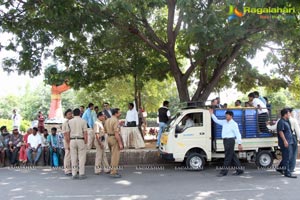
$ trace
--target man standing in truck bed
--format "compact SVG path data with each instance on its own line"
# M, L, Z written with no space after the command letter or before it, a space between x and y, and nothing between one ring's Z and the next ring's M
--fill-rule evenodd
M244 172L241 165L239 160L236 155L234 150L235 144L235 139L237 139L238 147L239 151L242 151L242 144L241 135L239 131L238 124L232 119L233 117L233 112L231 111L226 111L226 120L219 120L214 114L212 109L208 110L212 116L213 121L218 124L222 126L222 137L225 151L225 155L224 162L221 172L217 175L219 177L226 176L228 172L229 166L230 168L232 163L233 165L236 170L236 172L232 175L240 175L244 173Z

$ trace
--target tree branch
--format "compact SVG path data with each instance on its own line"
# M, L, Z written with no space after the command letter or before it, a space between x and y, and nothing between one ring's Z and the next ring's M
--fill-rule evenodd
M150 35L159 46L161 48L166 50L166 43L161 40L154 31L148 22L148 21L143 15L142 21L144 26Z
M168 12L168 19L167 30L168 42L169 48L170 46L173 50L175 45L175 40L173 32L174 18L175 12L175 8L176 0L167 0Z
M183 19L183 12L184 11L180 10L177 23L175 28L174 31L173 35L174 33L174 38L176 38L178 36L179 32Z

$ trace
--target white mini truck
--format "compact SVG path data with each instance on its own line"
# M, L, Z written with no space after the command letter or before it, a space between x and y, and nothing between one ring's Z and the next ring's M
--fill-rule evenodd
M159 149L161 157L166 160L177 162L185 162L187 169L194 170L201 170L204 168L205 162L209 162L215 159L224 158L224 151L223 142L221 135L222 127L212 121L211 116L208 110L204 108L186 108L188 109L183 109L172 119L162 135ZM239 153L236 145L235 149L240 159L246 159L250 162L255 162L258 167L266 168L271 166L276 155L275 153L278 148L278 141L276 133L260 133L258 127L258 116L256 108L238 108L240 109L216 109L214 112L218 119L225 119L225 112L229 110L233 111L234 115L233 118L238 124L240 132L242 136L242 141L243 151ZM187 117L187 114L194 122L194 126L184 129Z

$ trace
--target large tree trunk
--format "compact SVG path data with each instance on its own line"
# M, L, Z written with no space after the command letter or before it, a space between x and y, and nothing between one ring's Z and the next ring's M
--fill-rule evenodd
M187 79L184 77L179 67L175 56L175 52L173 51L171 51L167 56L167 57L171 71L172 74L175 80L179 97L180 101L181 102L185 102L190 101L190 96L189 96Z

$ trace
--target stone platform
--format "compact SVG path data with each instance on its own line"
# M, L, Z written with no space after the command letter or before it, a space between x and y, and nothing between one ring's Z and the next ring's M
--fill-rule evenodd
M121 151L120 161L120 165L147 165L164 164L169 163L160 158L159 152L158 151L155 147L155 142L153 141L149 141L151 142L145 142L146 146L144 149L126 149ZM86 165L94 165L95 161L95 159L96 149L92 149L87 151L87 156ZM44 166L44 163L43 152L37 164L39 166ZM108 149L106 153L109 163L110 163L111 154ZM9 162L6 158L6 166L9 166ZM63 163L63 160L61 160L60 163Z

